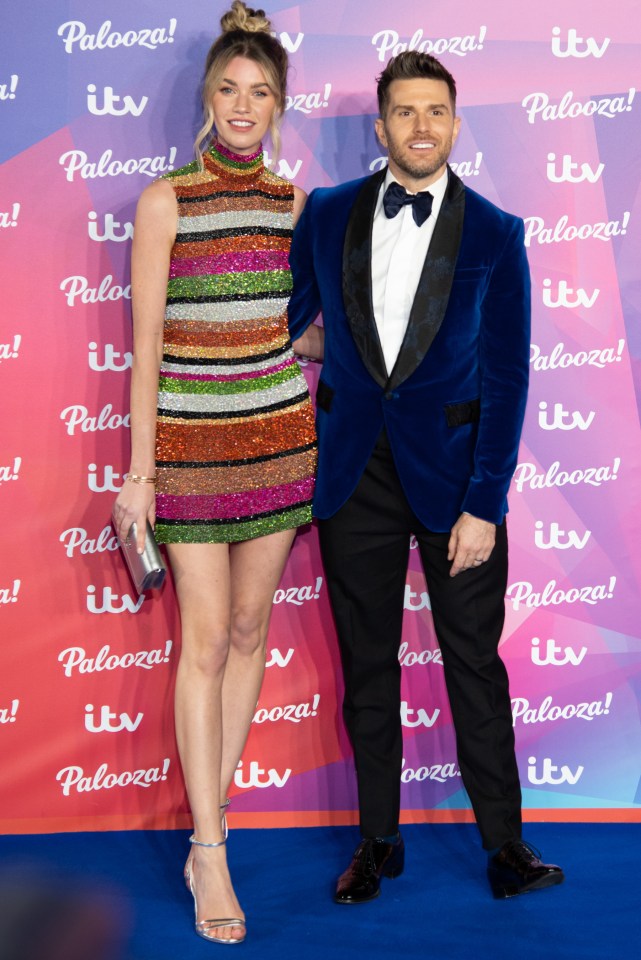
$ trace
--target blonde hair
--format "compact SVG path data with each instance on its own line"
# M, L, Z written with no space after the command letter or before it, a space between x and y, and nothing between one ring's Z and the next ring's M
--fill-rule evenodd
M214 127L213 96L220 84L230 61L236 57L242 57L252 60L262 69L267 83L275 97L276 104L269 128L275 154L280 150L279 122L285 109L288 61L286 52L281 44L272 34L272 25L262 9L254 10L240 0L234 0L230 9L221 18L222 33L213 43L207 55L202 91L203 109L203 124L195 139L194 148L199 167L203 169L202 153L208 144Z

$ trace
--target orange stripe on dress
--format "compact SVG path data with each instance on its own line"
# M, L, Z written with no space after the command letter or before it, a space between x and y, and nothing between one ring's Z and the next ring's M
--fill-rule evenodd
M157 423L157 457L159 461L199 462L208 461L239 460L280 453L285 448L304 446L314 438L314 421L311 403L306 400L287 411L257 415L245 421L235 418L202 421L180 420L159 417Z

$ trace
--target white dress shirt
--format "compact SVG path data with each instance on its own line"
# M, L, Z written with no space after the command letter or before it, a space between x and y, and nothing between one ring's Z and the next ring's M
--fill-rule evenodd
M433 198L432 213L420 227L414 222L412 205L406 204L394 218L387 218L383 208L383 197L388 185L396 179L388 168L385 179L379 191L373 222L371 274L374 315L388 373L391 373L401 347L408 323L412 305L440 208L446 191L448 178L447 169L428 189Z

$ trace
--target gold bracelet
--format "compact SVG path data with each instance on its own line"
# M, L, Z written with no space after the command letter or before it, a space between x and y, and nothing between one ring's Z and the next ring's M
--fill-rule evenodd
M136 483L150 483L155 484L157 479L156 475L152 477L141 476L130 473L126 473L123 477L123 480L127 480Z

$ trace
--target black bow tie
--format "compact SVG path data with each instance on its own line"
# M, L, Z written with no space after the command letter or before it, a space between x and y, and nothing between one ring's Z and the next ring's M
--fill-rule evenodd
M384 212L389 219L395 217L404 205L411 204L413 217L417 225L421 226L431 214L433 198L431 194L425 191L415 194L408 194L404 187L394 180L388 186L383 197Z

